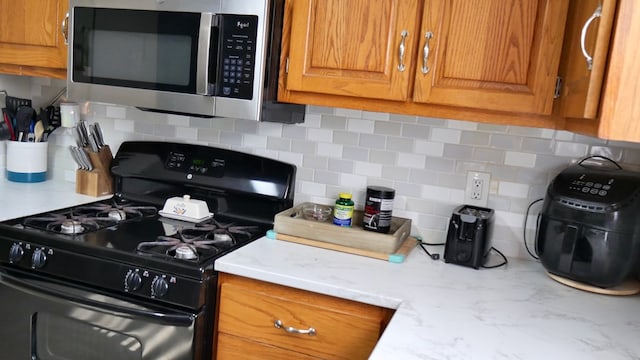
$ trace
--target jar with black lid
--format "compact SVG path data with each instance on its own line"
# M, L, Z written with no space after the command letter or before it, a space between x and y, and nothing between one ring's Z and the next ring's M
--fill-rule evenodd
M366 198L363 216L363 229L384 233L389 233L391 223L393 206L393 202L395 195L395 190L391 188L380 186L369 186L367 189Z

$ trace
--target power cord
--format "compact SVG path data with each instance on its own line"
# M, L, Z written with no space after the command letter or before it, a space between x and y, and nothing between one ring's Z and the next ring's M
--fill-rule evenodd
M536 200L535 200L529 204L526 210L523 227L523 239L525 248L531 257L537 260L539 257L530 250L526 239L527 227L527 222L531 207L535 204L545 199L541 198ZM537 242L537 239L538 231L540 223L540 215L539 213L536 222L536 230L535 234Z
M422 238L418 236L415 238L418 240L418 244L429 257L433 260L439 260L440 258L440 254L436 253L430 253L426 247L425 246L425 245L430 246L443 246L446 244L444 243L429 243L423 242Z
M503 261L504 262L495 265L487 266L481 266L482 268L489 269L496 268L507 265L508 263L508 261L505 255L494 247L492 246L490 250L490 251L494 251L500 255L502 257Z

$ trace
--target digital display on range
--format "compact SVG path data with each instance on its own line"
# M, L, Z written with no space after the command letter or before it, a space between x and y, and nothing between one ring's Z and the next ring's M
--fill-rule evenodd
M166 167L169 169L182 172L204 175L216 177L220 177L224 175L225 160L215 158L211 159L207 159L199 157L191 157L182 153L175 152L171 152L166 163Z

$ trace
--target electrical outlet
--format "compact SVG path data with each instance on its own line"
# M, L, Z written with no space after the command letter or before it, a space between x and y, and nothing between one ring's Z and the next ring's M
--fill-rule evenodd
M488 200L490 180L490 174L488 173L471 171L467 173L467 179L465 191L465 204L487 207Z

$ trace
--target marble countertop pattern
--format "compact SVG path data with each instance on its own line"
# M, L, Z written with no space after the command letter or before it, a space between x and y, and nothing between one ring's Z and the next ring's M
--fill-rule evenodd
M549 278L539 263L523 259L511 259L507 267L479 270L432 260L418 247L400 264L271 239L264 237L216 260L215 268L219 271L394 309L395 313L370 358L375 360L404 359L640 359L640 295L620 297L593 294L565 286Z
M2 169L2 176L0 176L0 221L11 219L43 212L96 201L100 199L112 197L110 196L100 197L100 198L79 194L75 192L75 184L70 182L59 180L49 180L37 183L21 183L8 181L4 175L4 169Z
M640 359L640 296L618 297L591 294L559 284L548 277L540 264L532 261L511 259L506 268L476 270L432 260L417 247L403 263L399 264L281 241L264 237L216 260L215 267L220 271L389 308L397 310L371 356L375 360L402 359ZM27 184L10 182L2 177L0 181L0 221L95 201L101 199L75 193L75 183L51 180L40 183Z

